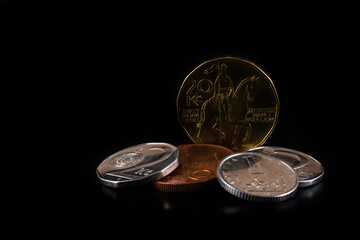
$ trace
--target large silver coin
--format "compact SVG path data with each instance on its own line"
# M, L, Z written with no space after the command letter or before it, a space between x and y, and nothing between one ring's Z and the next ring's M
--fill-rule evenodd
M303 187L310 186L316 184L322 180L324 174L324 170L322 164L318 161L312 157L307 154L291 149L279 147L262 146L248 150L248 152L256 152L264 154L271 156L276 157L283 161L289 165L294 169L297 174L299 178L299 187Z
M217 173L217 178L220 184L225 190L238 197L246 200L268 202L276 202L286 200L294 195L298 186L298 177L294 170L288 165L276 158L262 154L256 153L247 152L243 153L238 153L230 155L223 159L218 166Z
M97 168L96 173L100 180L105 186L117 188L134 186L151 182L159 179L171 173L179 164L179 150L174 146L167 143L145 143L124 149L106 158Z

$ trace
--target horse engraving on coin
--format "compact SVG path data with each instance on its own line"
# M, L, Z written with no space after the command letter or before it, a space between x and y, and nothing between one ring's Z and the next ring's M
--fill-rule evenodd
M266 140L273 130L277 121L279 109L279 100L274 86L270 78L258 67L254 64L246 60L232 57L226 57L210 60L200 65L185 78L178 95L177 106L179 120L184 130L193 142L198 143L204 143L221 145L235 151L244 151L256 146L260 145Z

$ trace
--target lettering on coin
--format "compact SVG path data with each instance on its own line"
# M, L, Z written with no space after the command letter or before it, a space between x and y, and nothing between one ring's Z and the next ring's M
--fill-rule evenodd
M267 138L274 128L277 121L279 109L279 100L274 86L270 78L255 65L245 60L229 57L225 57L208 61L202 64L191 73L185 80L178 94L177 107L179 120L184 130L194 143L204 143L221 145L235 151L244 151L260 144Z
M153 142L151 143L146 143L140 144L123 149L109 156L100 163L96 170L96 174L102 183L107 186L117 188L130 187L147 183L158 180L160 178L167 175L174 170L179 164L179 150L171 144L158 142Z
M191 123L197 123L199 121L200 117L200 109L181 109L179 114L180 114L184 122Z
M245 120L247 122L270 122L275 120L276 108L249 108L246 115Z

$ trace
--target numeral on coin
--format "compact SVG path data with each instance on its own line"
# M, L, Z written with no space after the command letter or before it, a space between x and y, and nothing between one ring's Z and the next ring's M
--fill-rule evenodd
M143 168L142 168L134 173L137 175L144 176L146 176L152 173L154 171L149 169Z

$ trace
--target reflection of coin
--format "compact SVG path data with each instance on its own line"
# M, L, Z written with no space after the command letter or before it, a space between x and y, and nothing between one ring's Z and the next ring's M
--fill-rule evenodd
M217 175L219 183L225 190L238 197L243 199L252 201L275 202L286 200L294 195L298 186L298 178L296 173L290 166L276 158L266 155L257 153L247 152L245 153L237 153L224 158L219 165L217 171Z
M250 149L249 152L256 152L276 157L283 161L292 167L298 175L299 179L299 187L303 187L310 186L316 184L321 181L323 177L324 171L321 163L316 160L312 157L307 154L291 149L279 147L262 146L254 149Z
M231 57L224 57L206 61L193 70L185 79L178 94L177 103L177 111L179 121L183 129L191 140L196 143L204 143L221 145L235 151L245 151L249 149L263 144L270 135L275 127L278 118L279 110L279 101L277 93L273 84L268 75L255 64L247 60Z
M158 190L168 192L189 192L198 190L209 186L216 177L216 172L217 166L221 159L233 153L231 150L220 146L207 144L190 144L178 146L180 163L179 167L170 174L154 183L155 188Z
M105 186L114 187L127 187L152 182L167 175L175 169L179 165L178 160L179 150L172 145L165 143L147 143L130 147L122 150L106 158L98 167L96 172L100 180Z

